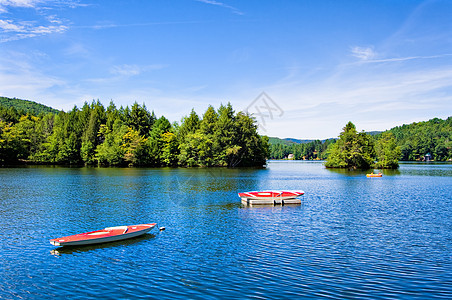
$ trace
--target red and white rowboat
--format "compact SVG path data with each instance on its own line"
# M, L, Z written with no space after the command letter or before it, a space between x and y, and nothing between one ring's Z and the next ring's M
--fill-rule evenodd
M74 235L53 239L49 240L51 244L57 246L75 246L93 244L111 242L136 237L144 234L148 232L156 226L156 223L151 223L147 224L144 224L125 226L108 227L104 229L90 232L82 233Z
M253 191L241 193L237 194L243 199L256 200L280 200L293 199L300 196L304 194L304 191L299 190L297 191Z

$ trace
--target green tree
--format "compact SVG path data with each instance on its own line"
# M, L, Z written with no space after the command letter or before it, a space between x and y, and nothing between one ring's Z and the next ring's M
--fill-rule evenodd
M214 158L217 164L221 166L232 166L236 161L240 146L235 144L235 139L236 129L234 124L235 120L235 113L230 102L225 106L222 104L218 110L218 120L215 125L214 130L214 137L213 150L216 154Z
M22 145L20 141L20 135L16 128L14 127L12 123L8 123L4 121L0 121L0 164L4 165L5 164L13 163L17 162L19 156L22 151Z
M104 142L96 147L96 159L100 165L119 166L125 164L124 156L126 147L123 146L123 138L129 130L128 126L124 125L122 121L119 119L115 121L112 132L105 126L101 126L99 133L102 137L103 135Z
M192 110L188 117L184 117L182 120L181 124L178 129L178 137L183 143L185 136L186 136L190 133L194 133L198 129L200 125L200 121L199 117L193 108Z
M267 137L261 137L258 133L255 119L248 114L239 111L235 118L235 129L236 129L234 145L228 150L229 154L228 161L228 166L253 166L264 165L269 154L269 146Z
M31 115L27 115L21 116L18 123L15 125L18 135L21 150L18 158L25 159L29 159L40 147L43 138L38 129L39 118Z
M372 164L374 155L372 137L363 132L357 133L355 125L351 122L348 122L341 133L337 142L329 148L329 155L327 161L325 162L325 166L331 168L369 169Z
M166 132L162 134L163 147L161 156L163 164L167 166L177 166L178 162L179 149L179 145L176 134L172 132Z
M155 116L148 111L145 105L140 106L136 101L132 106L126 122L133 129L139 132L140 135L146 137L148 136L155 121Z
M150 150L149 153L149 163L154 166L162 166L164 159L163 153L163 149L165 144L164 136L163 135L171 130L171 123L162 115L155 123L150 134L150 137L148 141L148 145Z
M102 140L99 138L98 133L100 129L101 124L105 122L106 117L104 107L98 101L97 103L93 103L88 116L84 118L88 122L83 133L82 138L80 153L83 160L85 164L93 164L95 161L95 150L98 144L100 144Z
M375 168L380 168L397 169L399 166L398 161L401 155L401 147L397 146L396 141L394 135L390 132L385 132L376 144L376 149L377 161L375 164Z

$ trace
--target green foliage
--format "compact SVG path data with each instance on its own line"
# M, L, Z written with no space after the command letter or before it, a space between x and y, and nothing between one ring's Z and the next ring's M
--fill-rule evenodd
M11 123L7 123L0 120L0 164L3 164L11 162L16 162L20 154L23 150L22 149L20 133Z
M256 121L248 115L241 112L235 113L230 103L226 105L221 105L217 113L211 105L204 114L202 120L192 111L189 117L184 118L179 131L181 135L179 147L180 152L178 156L180 165L191 166L226 166L230 167L243 166L260 166L264 164L269 154L269 149L268 138L260 136L257 132L257 128Z
M438 161L452 160L452 116L444 120L436 118L425 122L421 122L395 127L385 132L367 132L366 134L370 136L368 143L370 148L373 142L375 152L372 156L376 162L373 166L379 168L397 168L399 160L411 161L416 160L420 161L425 160L425 155L430 154L432 159ZM332 139L323 141L312 141L300 144L288 139L283 140L276 138L270 138L271 148L270 158L277 159L282 159L287 158L289 154L293 154L295 159L328 159L329 164L340 167L347 167L346 159L354 159L342 157L337 148L342 145L333 146L336 140ZM391 137L388 141L387 133L391 133L395 140L395 144ZM332 151L336 154L334 157L329 157ZM365 161L370 161L370 158L364 158Z
M152 126L155 121L155 117L153 113L152 114L147 110L145 105L141 106L135 102L132 106L130 113L126 112L125 120L127 124L135 130L138 131L141 136L148 136L151 130Z
M203 167L218 166L232 167L241 166L259 166L264 164L267 158L283 159L292 154L294 159L328 159L326 166L331 167L362 168L373 166L380 168L397 168L400 155L403 160L422 160L428 152L435 161L452 160L452 117L446 120L436 119L393 128L387 133L376 134L372 136L363 132L358 133L353 123L349 122L345 127L338 140L332 139L322 141L292 140L283 140L272 138L269 145L269 138L258 134L256 120L251 116L242 112L236 113L230 103L220 106L217 111L210 105L201 118L194 110L182 120L181 124L171 123L163 116L158 119L143 105L133 104L131 108L127 107L117 109L112 101L106 109L99 101L87 102L80 108L75 107L69 112L59 111L26 113L22 106L23 100L2 97L4 105L7 100L15 105L6 107L0 104L0 165L12 164L22 161L56 164L86 164L114 166L199 166Z
M163 116L158 119L143 106L134 103L131 107L117 109L112 101L106 109L98 100L89 104L85 102L81 108L74 107L70 112L65 112L42 114L38 117L18 111L15 107L0 108L0 164L16 163L21 160L39 163L86 165L93 164L112 166L248 166L263 165L268 155L268 139L258 134L254 119L242 113L236 114L229 103L221 106L218 112L210 105L201 120L193 109L188 116L183 118L181 125L171 123Z
M372 167L379 168L389 168L393 169L398 168L398 160L401 154L400 147L398 147L392 134L388 133L383 133L381 138L376 141L371 135L364 132L357 133L355 126L352 122L348 122L341 133L336 143L331 145L328 150L328 157L325 166L331 168L367 169Z
M375 168L385 168L394 169L398 168L398 161L401 156L401 147L397 146L396 141L394 135L390 132L384 132L381 137L378 141L375 149L377 158L377 162L375 164Z
M373 162L374 152L372 137L363 132L358 133L355 126L352 122L348 122L341 133L336 143L332 145L328 151L329 155L325 163L325 167L336 168L365 169L369 169Z
M407 125L395 127L389 130L395 137L397 145L400 146L402 155L401 159L408 161L419 160L424 160L426 154L430 154L434 160L441 161L452 160L452 117L450 117L445 120L435 118L425 122L417 122Z
M115 121L112 132L105 126L100 128L99 135L103 138L103 143L97 146L95 151L96 153L96 159L100 165L119 166L125 164L126 147L123 146L123 138L127 133L130 129L119 119Z

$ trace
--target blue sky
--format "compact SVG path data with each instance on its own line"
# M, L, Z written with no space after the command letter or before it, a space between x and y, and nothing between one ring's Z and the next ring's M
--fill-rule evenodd
M106 106L112 99L117 106L139 103L173 121L178 121L193 108L201 115L210 104L217 108L222 103L231 102L236 111L245 110L255 114L262 134L271 136L301 138L322 138L336 137L348 121L354 122L358 130L384 130L399 125L438 117L445 118L452 115L452 1L379 0L353 1L311 1L306 0L278 1L182 0L178 1L136 0L121 1L61 0L0 0L0 95L32 100L66 111L98 98Z

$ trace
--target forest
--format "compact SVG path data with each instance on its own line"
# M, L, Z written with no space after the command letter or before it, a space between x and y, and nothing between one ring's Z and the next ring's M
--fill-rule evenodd
M258 135L256 122L253 117L242 112L236 113L230 104L223 105L217 110L210 106L201 117L193 110L179 122L172 123L163 116L158 118L143 105L135 103L131 106L117 108L112 101L107 108L98 101L86 103L80 108L75 107L69 112L59 111L35 102L13 98L0 97L0 165L24 163L84 165L119 166L226 166L230 167L263 165L267 159L284 159L290 157L297 160L327 160L341 136L321 141L282 140ZM379 147L390 140L391 144L400 148L400 154L397 159L405 161L419 161L426 160L443 161L452 160L452 116L445 120L437 118L428 121L399 126L381 133L354 133L359 141L372 144L372 152L369 157L376 161Z
M34 109L23 108L19 110L12 106L0 106L0 165L16 164L20 162L50 164L75 165L124 166L144 166L223 167L260 166L264 165L269 154L268 137L258 135L256 122L253 117L242 112L235 113L230 103L220 106L217 111L210 105L201 118L194 110L179 123L172 123L163 116L158 118L143 105L135 103L131 106L117 108L112 101L106 109L98 100L91 103L86 103L80 108L74 107L70 112L58 111L48 112L44 109L37 114Z
M407 125L397 126L387 131L390 132L394 135L397 145L401 147L401 160L406 161L425 160L428 154L430 160L441 161L452 160L452 117L449 117L445 120L437 118L422 122L417 122Z
M452 160L452 116L444 120L437 118L432 119L428 121L418 122L406 125L398 126L384 132L374 133L366 133L371 141L375 144L386 137L388 133L392 134L395 140L396 146L400 146L401 154L398 160L407 161L422 161L427 159L437 161L443 161ZM275 159L282 159L287 158L289 154L293 154L293 159L319 159L323 160L328 158L330 149L337 139L329 139L322 141L318 140L302 143L289 142L277 139L270 138L270 158Z

